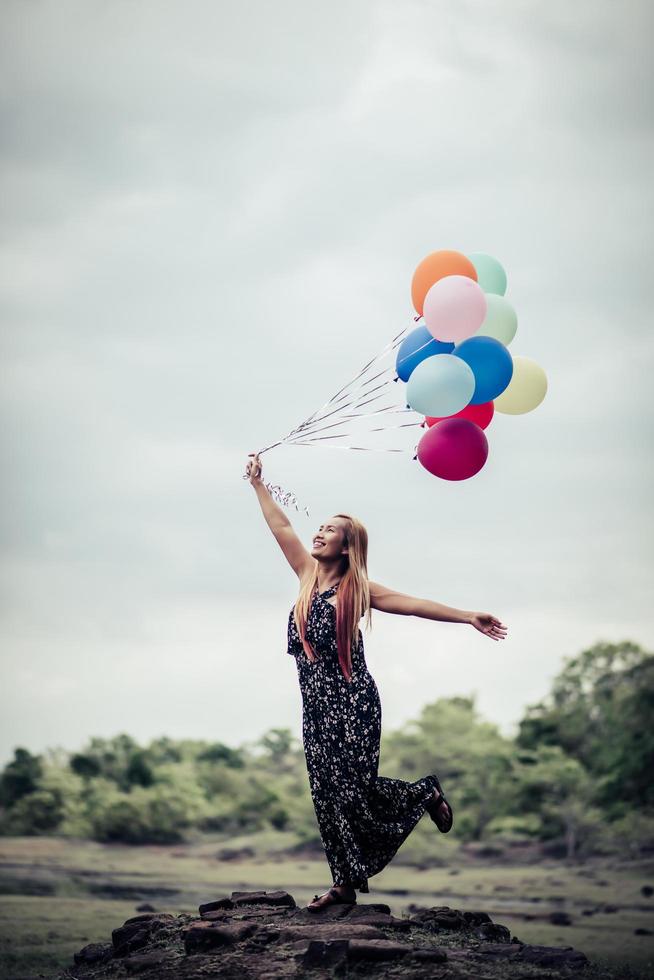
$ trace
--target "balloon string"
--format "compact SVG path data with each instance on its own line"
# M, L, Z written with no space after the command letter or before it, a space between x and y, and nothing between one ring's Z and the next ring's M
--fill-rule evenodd
M362 394L367 394L370 392L359 392L354 399L313 420L313 424L309 427L304 423L291 431L281 439L270 445L259 450L259 455L288 441L294 436L299 434L303 435L315 431L314 425L329 418L350 407L355 408L364 406L367 402L357 404L357 398L360 398ZM362 416L370 413L355 413L353 414ZM379 388L384 387L385 384L377 387ZM341 397L348 397L348 393ZM375 379L369 379L370 382ZM374 398L369 401L374 401Z
M368 403L368 401L361 402L356 399L385 387L391 379L387 379L379 385L374 388L367 391L363 391L364 388L385 373L391 369L387 367L373 377L364 382L361 389L355 396L354 400L339 406L326 414L316 418L310 417L312 425L308 425L308 420L291 433L289 433L289 436L298 434L305 435L315 430L313 426L317 423L336 414L340 411L349 407L362 407ZM410 354L397 361L396 367L413 356L426 347L435 339L431 337L426 343L417 348ZM353 392L347 392L339 397L336 401L341 401L351 395ZM393 381L399 380L396 376ZM333 398L330 402L334 402Z
M362 383L358 389L354 388L344 393L332 403L335 405L347 398L354 396L354 401L358 398L362 397L370 392L369 386L380 377L388 372L389 368L385 368ZM380 387L388 382L387 378L377 387ZM311 424L321 420L318 418L314 418ZM340 408L348 407L340 404Z
M298 431L306 426L313 421L318 421L314 418L335 402L344 392L346 397L350 392L346 389L350 389L372 366L376 362L380 360L390 352L394 347L399 338L405 334L408 328L404 327L394 338L386 344L378 354L374 357L349 381L344 385L322 406L313 413L294 431ZM367 379L368 382L373 379Z
M259 456L285 443L290 443L294 436L304 437L321 430L312 426L306 429L301 426L290 432L281 439L257 451ZM342 419L334 423L335 426L345 424L347 420L390 412L405 413L412 410L398 408L395 403L373 412L353 412L343 415ZM359 408L376 401L383 396L383 394L356 404L356 399L314 420L317 423L335 415L340 411L349 408Z
M406 326L374 357L359 371L357 375L336 392L322 407L318 409L296 428L291 430L286 436L259 451L259 455L281 445L295 435L308 435L313 429L313 425L328 418L349 407L363 407L367 402L356 404L356 399L369 392L364 391L372 382L390 370L390 366L383 369L371 378L361 381L360 380L373 364L381 359L401 344L397 343L408 330ZM360 382L360 390L353 399L342 404L324 415L320 415L326 408L344 401L354 393L353 385ZM427 342L396 362L396 367L429 345L434 338L430 338ZM383 385L387 384L390 379L386 379Z
M280 504L286 507L293 505L298 512L300 509L296 495L290 491L286 491L280 486L269 483L265 483L264 485L272 497ZM309 511L307 506L302 506L302 511L309 517Z
M299 434L303 435L315 430L314 425L343 411L348 408L360 408L384 396L378 395L365 401L360 401L359 399L383 388L385 389L389 379L388 378L385 382L366 392L358 392L352 400L313 420L312 425L307 427L302 426L290 433L289 436ZM352 413L364 415L368 413Z
M378 452L409 453L410 451L405 449L351 446L337 446L333 445L327 446L315 446L313 442L308 441L306 442L297 442L293 445L325 449L348 450L352 450Z
M401 414L405 414L411 410L403 409L396 409L395 406L388 406L384 409L367 413L357 413L345 416L341 419L328 425L314 428L307 432L303 432L298 438L307 438L317 432L349 424L354 419L373 417L386 412ZM409 424L422 425L422 423L411 423ZM289 440L289 444L292 444L293 440ZM389 429L394 426L388 426ZM369 430L373 432L378 430Z
M360 407L364 407L364 406L380 399L381 398L385 397L385 394L380 394L372 398L368 399L364 402L360 402L354 406L355 408Z
M304 444L311 442L344 438L349 436L353 433L345 432L347 433L340 433L324 436L301 437L302 442L294 440L290 442L291 445ZM365 430L365 432L378 432L407 427L423 426L421 422L412 422L410 423L404 423L397 425L376 427ZM330 428L329 426L324 428Z
M300 510L297 497L293 492L284 490L281 486L264 481L264 486L271 496L280 504L286 507L290 506L294 506L296 510ZM301 508L308 518L309 516L308 508L305 506ZM241 478L248 481L250 478L247 472Z
M405 334L408 328L404 327L395 337L384 346L378 354L374 357L348 382L317 411L321 411L334 401L336 397L352 385L356 381L365 374L374 363L379 360L392 350L397 340ZM317 413L310 416L308 421Z
M315 432L342 425L351 419L389 412L402 413L410 410L387 406L372 412L357 412L356 409L365 407L381 398L381 394L371 398L366 397L383 388L391 381L398 381L398 374L394 379L387 378L373 389L368 386L392 369L388 365L372 377L362 380L371 367L397 348L409 328L405 327L351 379L336 392L325 404L315 411L302 423L281 439L259 450L258 456L287 442L293 445L311 446L324 439L344 438L348 433L342 433L327 437L314 437ZM264 483L272 497L284 506L293 506L299 511L297 497L293 492L284 490L278 485ZM345 450L404 453L408 450L350 446L330 446L319 447ZM316 424L349 408L354 410L331 425L319 429L315 428ZM427 342L406 356L396 361L396 368L430 344L434 338L430 338ZM384 426L366 430L372 432L382 431L386 428L398 428L423 425L417 422L396 426ZM339 406L326 414L320 414L333 405ZM303 512L309 517L308 507L302 507ZM414 323L422 317L416 315Z
M313 431L316 424L342 412L348 408L356 408L361 407L384 396L385 395L378 395L373 398L363 402L357 401L360 395L357 395L354 399L315 419L310 427L301 427L288 435L293 436L298 434L303 435Z
M406 414L408 413L415 414L412 409L406 408L398 408L395 404L379 409L377 409L370 412L363 412L350 414L346 414L342 417L345 419L356 418L363 418L381 414L383 413L398 414Z
M344 410L349 407L356 407L356 400L370 393L365 388L389 369L385 369L381 372L365 382L357 392L351 391L341 394L339 398L332 402L336 407L325 413L311 419L311 424L307 421L289 434L292 435L302 432L311 430L315 424ZM343 404L337 404L347 398L351 399ZM386 384L388 380L387 378L378 388ZM323 406L322 412L327 406Z

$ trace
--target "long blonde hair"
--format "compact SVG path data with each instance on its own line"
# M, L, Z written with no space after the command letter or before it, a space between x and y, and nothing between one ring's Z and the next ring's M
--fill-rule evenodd
M339 664L347 681L351 682L351 653L358 643L359 621L367 612L366 626L370 629L372 624L367 568L368 535L365 527L358 519L347 514L335 514L345 520L344 537L349 551L343 558L347 564L347 568L338 586L336 597L336 634ZM301 585L294 609L294 620L307 657L313 662L317 659L314 651L304 635L310 608L317 585L319 565L317 561L314 570Z

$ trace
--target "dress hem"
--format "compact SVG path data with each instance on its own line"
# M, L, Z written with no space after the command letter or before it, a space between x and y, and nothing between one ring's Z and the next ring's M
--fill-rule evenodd
M415 782L425 782L429 788L429 791L425 797L425 799L420 801L418 805L422 807L423 811L416 822L407 830L405 835L399 842L393 854L383 860L379 868L369 872L366 878L351 879L343 880L334 880L334 885L350 886L362 893L369 893L369 888L368 879L380 873L390 864L402 845L406 840L426 811L426 804L437 787L437 781L438 777L434 773L430 773Z

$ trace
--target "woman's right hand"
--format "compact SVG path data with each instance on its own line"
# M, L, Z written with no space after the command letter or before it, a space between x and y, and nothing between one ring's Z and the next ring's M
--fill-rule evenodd
M262 484L262 464L258 453L250 453L248 463L247 461L245 476L249 481L252 485Z

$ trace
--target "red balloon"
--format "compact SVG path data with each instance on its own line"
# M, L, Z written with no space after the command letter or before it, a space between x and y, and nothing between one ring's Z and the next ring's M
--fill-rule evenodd
M417 450L417 456L422 466L435 476L452 481L467 479L476 474L485 464L488 454L488 441L481 427L468 419L451 417L435 423L421 437Z
M451 416L445 417L424 417L428 427L430 427L435 423L441 421L445 418L465 418L475 423L483 429L487 427L494 415L494 404L492 400L487 402L479 404L470 404Z

